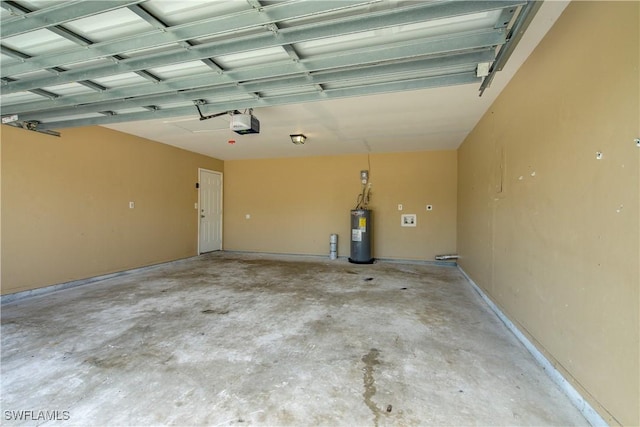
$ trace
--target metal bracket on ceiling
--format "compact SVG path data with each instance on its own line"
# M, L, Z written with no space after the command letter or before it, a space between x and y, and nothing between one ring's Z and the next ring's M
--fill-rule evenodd
M195 99L194 104L196 107L200 117L199 120L201 121L206 120L225 115L226 114L232 115L235 114L239 114L241 113L237 110L233 110L225 111L220 113L204 116L200 108L200 105L206 105L206 101L205 101L201 99L200 100L196 100Z
M40 122L38 121L23 121L22 124L23 129L36 132L41 133L52 136L60 137L61 135L60 133L52 130L43 129L39 129Z
M507 61L515 49L521 38L543 3L542 1L528 0L526 5L523 5L516 18L514 23L507 36L507 41L500 47L489 73L483 80L479 89L479 96L481 96L490 85L497 72L502 70Z
M51 130L45 129L39 129L40 121L21 121L17 120L17 115L15 115L16 120L13 120L14 116L6 116L2 118L2 123L10 126L26 130L41 133L46 135L60 137L61 135L59 132Z
M272 32L272 33L277 35L279 31L279 28L273 23L268 23L270 24L266 24L265 27L268 31Z

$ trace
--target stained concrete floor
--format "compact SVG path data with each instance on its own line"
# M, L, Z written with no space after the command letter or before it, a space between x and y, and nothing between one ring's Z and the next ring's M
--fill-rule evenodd
M587 425L586 421L474 291L455 267L381 262L374 265L358 265L318 258L215 253L77 287L2 305L1 396L3 425L153 425L304 426ZM29 418L57 415L59 421L16 421L20 411L30 411Z

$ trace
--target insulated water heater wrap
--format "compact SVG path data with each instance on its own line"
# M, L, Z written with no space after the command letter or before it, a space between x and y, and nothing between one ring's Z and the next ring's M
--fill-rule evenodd
M370 264L374 262L372 255L372 224L371 220L372 216L372 211L367 209L357 209L351 211L351 236L350 255L349 262L361 264Z

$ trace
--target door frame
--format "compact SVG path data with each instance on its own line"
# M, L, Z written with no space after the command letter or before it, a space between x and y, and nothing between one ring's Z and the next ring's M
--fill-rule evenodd
M220 251L223 247L223 243L224 235L223 236L224 225L223 200L224 202L223 193L223 173L218 171L211 170L203 168L198 168L198 197L196 213L197 227L197 255L202 254L200 244L200 226L201 222L200 220L201 208L200 210L201 202L201 187L200 183L202 182L202 172L212 173L220 176L220 195L221 217L221 228L220 232L221 238L221 246Z

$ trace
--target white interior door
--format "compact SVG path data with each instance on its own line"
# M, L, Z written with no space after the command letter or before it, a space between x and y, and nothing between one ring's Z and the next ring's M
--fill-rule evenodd
M222 173L210 171L209 170L199 169L199 201L198 205L199 209L199 253L205 253L222 249Z

